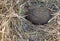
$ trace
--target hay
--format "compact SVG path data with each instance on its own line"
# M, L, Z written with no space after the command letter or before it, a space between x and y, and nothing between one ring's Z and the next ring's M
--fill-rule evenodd
M19 13L19 9L24 6L24 4L26 4L26 2L23 3L23 4L20 4L20 0L0 0L0 41L55 41L58 38L60 37L60 24L59 24L59 21L57 21L58 22L58 25L54 19L53 21L50 21L50 23L49 24L45 24L45 25L34 25L24 18L27 15L21 16L21 14ZM47 2L43 0L44 2L46 2L48 8L49 7L49 4L50 4L51 7L51 3L49 3L50 1ZM58 4L59 3L59 0L57 0L57 3L59 7L60 4ZM27 1L27 2L30 2L30 1ZM29 3L30 5L32 5ZM49 4L48 4L49 3ZM59 15L58 15L59 16ZM59 19L59 18L58 19Z

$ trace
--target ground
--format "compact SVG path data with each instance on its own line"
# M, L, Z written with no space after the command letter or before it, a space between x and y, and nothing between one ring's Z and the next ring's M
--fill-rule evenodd
M24 1L19 0L0 0L0 41L60 41L60 13L59 15L60 11L59 8L60 10L60 0L29 0L31 1L27 0L25 1L23 0ZM38 5L42 7L44 7L44 6L48 8L51 12L50 13L52 12L51 16L52 14L52 18L47 22L49 23L42 25L38 24L40 25L35 25L30 22L30 21L24 18L27 16L26 11L30 11L26 9L29 7L30 7L30 9L36 6L38 6ZM23 9L22 10L22 11L19 10Z

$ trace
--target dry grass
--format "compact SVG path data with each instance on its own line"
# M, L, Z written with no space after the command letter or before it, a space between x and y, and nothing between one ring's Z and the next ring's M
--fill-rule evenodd
M0 0L0 41L29 41L30 36L34 41L55 41L57 38L60 38L60 23L59 23L60 21L59 20L57 20L57 23L56 20L55 20L56 18L59 19L59 17L58 18L56 17L54 17L49 21L50 23L45 25L34 25L32 24L24 18L24 16L22 16L19 14L19 8L24 5L25 3L24 3L20 5L19 0ZM22 29L26 27L28 27L26 29ZM58 7L60 4L58 4ZM56 14L55 15L60 16ZM59 14L60 12L58 12ZM56 1L59 1L59 0ZM25 25L25 24L27 24ZM45 2L45 1L44 2ZM54 20L53 19L54 19ZM53 20L53 21L52 20Z

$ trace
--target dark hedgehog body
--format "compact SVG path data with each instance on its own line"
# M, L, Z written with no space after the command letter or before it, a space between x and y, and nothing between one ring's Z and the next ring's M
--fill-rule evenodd
M36 7L38 8L33 8L29 10L28 14L29 15L25 18L34 24L37 25L42 24L40 25L47 24L49 20L51 17L51 12L45 7Z

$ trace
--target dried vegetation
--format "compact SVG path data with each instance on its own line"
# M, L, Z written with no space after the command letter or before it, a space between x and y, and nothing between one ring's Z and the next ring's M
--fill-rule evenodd
M27 16L25 15L21 15L19 12L20 8L24 6L25 3L26 5L26 1L22 3L19 3L22 1L18 0L0 0L0 41L56 41L57 38L57 41L59 41L60 39L59 40L60 36L60 13L59 15L60 11L59 9L60 7L60 0L41 0L41 1L46 2L44 3L46 7L47 6L53 13L52 15L53 15L52 19L48 21L48 24L42 25L34 25L23 17ZM55 7L52 5L53 3L55 6ZM31 1L27 1L28 3ZM58 8L56 9L53 8ZM40 1L40 0L37 0L39 1ZM31 5L31 4L30 3L30 5ZM40 3L40 5L41 5L41 4Z

